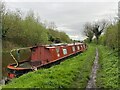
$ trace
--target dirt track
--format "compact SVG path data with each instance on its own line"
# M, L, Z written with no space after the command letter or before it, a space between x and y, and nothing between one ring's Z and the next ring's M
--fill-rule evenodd
M91 73L90 77L90 81L89 79L88 83L86 87L86 90L89 88L96 88L96 76L99 65L98 66L99 55L97 47L96 50L96 54L94 62Z

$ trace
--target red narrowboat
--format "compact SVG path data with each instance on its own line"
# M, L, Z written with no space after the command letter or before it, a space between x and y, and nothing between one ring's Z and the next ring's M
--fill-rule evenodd
M21 76L22 75L31 71L36 70L42 67L43 66L53 63L62 59L68 57L77 53L82 52L86 50L86 44L82 43L75 43L73 44L58 44L46 45L42 45L30 47L17 49L11 50L10 55L11 53L12 58L14 59L16 63L8 65L7 67L8 73L8 78L10 79ZM13 51L17 51L18 55L19 55L20 50L24 50L22 49L29 49L31 50L31 54L29 58L28 59L21 62L20 62L14 57L12 53Z

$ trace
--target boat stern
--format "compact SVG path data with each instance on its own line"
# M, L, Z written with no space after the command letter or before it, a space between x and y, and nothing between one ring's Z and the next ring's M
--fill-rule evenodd
M23 68L17 67L16 67L13 65L8 65L7 68L7 77L10 79L16 78L24 74L30 72L28 71L32 71L32 69Z

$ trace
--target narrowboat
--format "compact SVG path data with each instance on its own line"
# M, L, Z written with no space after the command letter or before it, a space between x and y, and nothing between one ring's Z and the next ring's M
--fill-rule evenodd
M22 75L31 71L37 70L44 66L55 62L70 56L80 52L82 52L86 50L86 44L82 43L74 43L70 44L59 44L43 45L39 45L31 47L22 48L16 49L11 50L10 53L10 54L15 61L17 63L10 64L7 66L8 78L10 79L21 76ZM21 50L25 50L23 49L30 49L31 53L31 55L29 56L30 57L20 62L18 58L19 58L20 54L19 56ZM13 54L14 51L17 52L18 57L17 60Z

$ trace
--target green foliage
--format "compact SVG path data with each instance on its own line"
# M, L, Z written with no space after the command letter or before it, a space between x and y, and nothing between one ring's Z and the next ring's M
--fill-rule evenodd
M114 88L118 88L118 75L119 77L118 72L118 55L119 54L115 53L115 51L108 49L108 48L101 45L102 46L97 47L99 48L99 56L100 54L99 59L100 57L99 62L99 70L97 76L97 86L100 88L112 88L110 89Z
M29 14L31 15L28 14L28 15L25 19L24 21L23 19L22 26L24 30L23 33L21 37L24 39L26 40L23 40L25 45L29 45L42 44L40 43L45 44L49 41L48 40L47 31L35 18L33 13Z
M99 44L106 45L105 36L106 35L101 35L99 39Z
M32 11L29 11L27 15L26 15L24 19L23 20L22 15L20 11L19 10L15 12L9 11L7 11L2 17L2 22L3 20L2 27L2 33L3 45L4 43L3 48L12 48L14 47L10 47L6 45L9 41L12 44L16 44L14 45L10 45L13 46L29 46L39 44L44 44L53 43L53 41L57 39L58 38L59 38L61 42L66 42L66 43L70 42L70 38L66 35L66 33L55 30L49 29L51 30L46 29L40 21L39 23L39 17L36 17Z
M112 48L117 48L118 46L117 47L118 41L118 24L116 25L111 26L113 25L111 25L107 30L105 36L106 41L106 45Z
M105 33L100 37L100 44L105 45L111 48L112 49L118 49L118 37L119 39L118 35L119 37L118 31L119 29L118 28L120 25L119 21L118 23L114 25L110 25L107 29Z
M18 35L19 35L21 29L21 25L20 24L21 18L18 12L14 13L15 12L8 12L10 13L6 13L6 14L2 16L2 23L3 21L2 26L2 34L3 40L10 38L15 37ZM11 32L12 32L12 33L11 34Z
M79 88L77 87L81 88L85 88L87 84L92 66L92 65L94 58L95 54L95 50L94 46L89 46L88 50L87 51L76 56L72 58L70 58L66 60L65 61L60 63L59 65L53 66L51 68L47 69L42 69L37 71L31 72L20 77L13 80L8 84L3 87L4 88L38 88L36 87L43 88ZM77 84L78 83L80 84Z
M65 32L61 32L57 30L49 29L48 31L49 41L53 42L58 39L59 39L60 42L66 43L70 43L71 41L69 37Z

